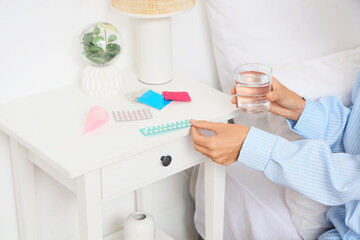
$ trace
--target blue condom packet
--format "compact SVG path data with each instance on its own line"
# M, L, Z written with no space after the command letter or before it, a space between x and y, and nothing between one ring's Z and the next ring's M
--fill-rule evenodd
M172 101L170 100L165 100L164 96L151 90L148 90L147 92L140 97L139 97L137 101L141 103L143 103L147 105L157 109L160 110L162 109Z

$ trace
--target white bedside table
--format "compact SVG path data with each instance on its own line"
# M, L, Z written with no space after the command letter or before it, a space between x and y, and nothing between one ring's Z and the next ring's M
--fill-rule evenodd
M149 201L151 196L143 187L151 183L198 164L205 162L206 205L206 232L207 240L217 240L222 239L223 226L218 221L223 218L223 211L225 175L225 168L210 161L194 150L188 128L166 134L148 137L143 136L138 129L144 127L193 118L224 122L238 115L238 111L230 102L231 97L196 81L179 76L169 83L156 86L142 84L137 80L133 67L123 71L123 79L122 94L104 99L90 97L84 94L78 83L0 105L0 129L10 137L10 143L20 239L37 240L35 218L34 179L34 164L77 195L81 240L110 240L121 239L121 231L103 238L101 216L102 202L117 197L126 192L137 190L137 209L151 212ZM117 123L112 116L112 110L134 110L148 107L138 103L130 103L123 94L136 91L141 88L148 88L159 92L163 90L174 91L188 91L192 99L190 103L172 102L162 110L151 109L154 118L148 120ZM107 109L110 115L109 123L87 135L82 135L88 111L92 105L100 105ZM160 157L170 155L173 160L168 167L163 166ZM158 235L159 239L173 239L160 231Z

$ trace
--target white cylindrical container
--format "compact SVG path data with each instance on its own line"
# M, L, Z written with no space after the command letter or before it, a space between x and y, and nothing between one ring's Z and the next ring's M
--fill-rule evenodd
M127 218L124 225L124 240L155 240L156 238L156 229L155 222L152 216L149 214L145 212L135 212L130 215Z
M172 58L172 42L171 21L170 17L162 17L164 18L146 19L137 19L136 26L137 59L137 74L140 81L147 84L162 84L170 81L173 79Z

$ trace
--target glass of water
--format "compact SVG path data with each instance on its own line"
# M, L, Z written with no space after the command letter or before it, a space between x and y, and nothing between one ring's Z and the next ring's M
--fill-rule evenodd
M250 63L237 66L233 71L236 84L236 91L238 104L238 108L244 112L249 113L257 113L267 111L271 103L265 98L266 93L271 90L272 68L264 64L258 63Z

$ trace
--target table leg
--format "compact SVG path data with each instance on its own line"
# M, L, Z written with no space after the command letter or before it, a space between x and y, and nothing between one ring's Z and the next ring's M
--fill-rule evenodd
M79 220L80 240L102 240L102 212L101 189L101 182L100 169L82 176L77 179L77 200Z
M219 240L223 239L223 233L224 211L225 189L225 175L226 171L225 167L210 160L205 161L205 172L204 170L205 177L205 232L206 240Z
M16 203L17 216L19 236L19 240L36 240L37 238L35 208L34 167L33 163L27 159L27 152L25 148L15 140L12 138L10 138L10 150L12 163L12 167L14 187Z
M136 210L139 211L144 211L148 213L152 212L151 211L152 205L152 192L151 185L148 185L136 190Z

